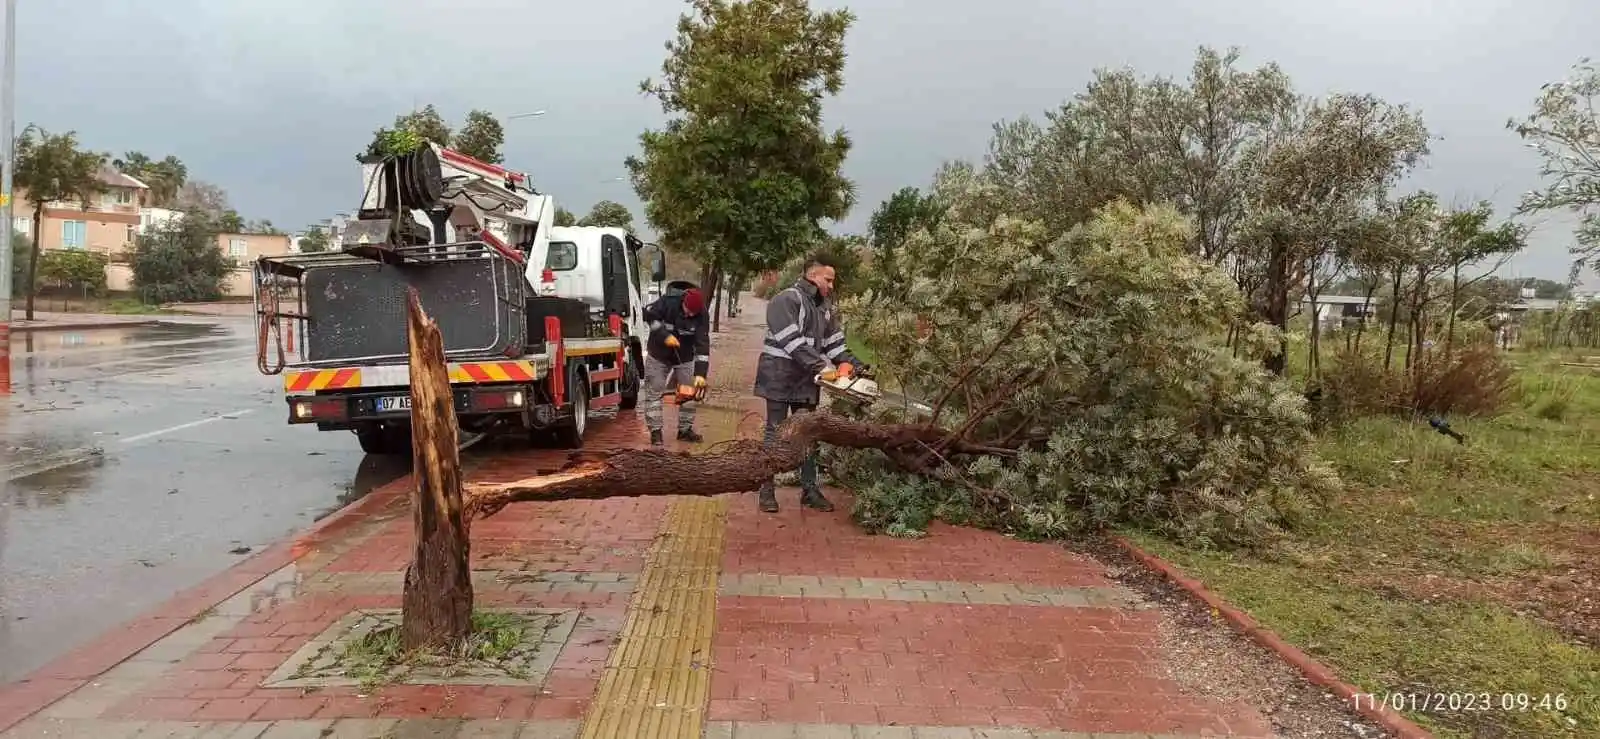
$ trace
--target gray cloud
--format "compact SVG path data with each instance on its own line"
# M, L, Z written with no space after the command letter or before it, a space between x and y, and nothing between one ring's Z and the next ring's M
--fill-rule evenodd
M629 185L615 181L640 132L663 121L658 104L637 94L637 81L656 73L682 4L657 0L557 4L487 0L286 0L259 2L83 0L70 3L20 2L18 122L78 131L88 146L181 156L196 176L224 186L242 213L293 229L354 205L359 195L354 156L373 130L414 105L432 102L454 121L475 106L503 115L546 109L546 117L507 122L507 159L574 211L607 197L641 210ZM851 35L846 90L828 107L828 125L846 127L856 142L848 167L862 200L841 228L859 230L877 202L902 185L923 185L943 159L981 156L994 120L1041 114L1083 87L1094 67L1130 65L1149 73L1184 75L1197 45L1242 46L1248 63L1279 61L1304 92L1363 91L1420 107L1439 140L1429 165L1406 184L1462 199L1490 198L1507 210L1520 192L1538 186L1537 161L1502 124L1527 111L1540 84L1562 75L1600 36L1600 12L1581 0L1458 0L1450 4L1372 0L1150 0L1146 2L999 0L978 4L940 0L905 3L876 0L849 5L860 18ZM1565 275L1571 219L1543 218L1531 249L1512 265L1521 274Z

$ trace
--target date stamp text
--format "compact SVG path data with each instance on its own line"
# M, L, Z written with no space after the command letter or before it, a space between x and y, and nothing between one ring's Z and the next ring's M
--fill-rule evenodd
M1552 693L1432 692L1392 692L1380 694L1358 693L1351 696L1355 709L1387 708L1395 711L1421 713L1448 713L1498 711L1530 712L1535 711L1566 711L1570 705L1566 694Z

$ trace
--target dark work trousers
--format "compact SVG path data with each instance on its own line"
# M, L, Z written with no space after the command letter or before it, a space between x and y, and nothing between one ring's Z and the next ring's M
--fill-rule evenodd
M768 399L766 403L766 418L764 427L763 442L768 446L776 440L778 426L791 415L816 411L816 405L776 401ZM817 447L813 444L798 469L798 473L802 490L810 492L819 491L817 483ZM762 488L762 492L769 492L775 489L774 482L769 480Z

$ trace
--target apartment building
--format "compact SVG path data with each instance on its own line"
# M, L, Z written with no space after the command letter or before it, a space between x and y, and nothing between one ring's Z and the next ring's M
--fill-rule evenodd
M66 249L95 251L111 256L119 253L132 246L142 229L141 213L150 188L139 180L107 166L100 170L98 177L105 187L104 191L94 196L86 203L73 200L46 202L36 241L42 249ZM35 204L20 187L13 212L15 229L31 239L35 238L32 221Z

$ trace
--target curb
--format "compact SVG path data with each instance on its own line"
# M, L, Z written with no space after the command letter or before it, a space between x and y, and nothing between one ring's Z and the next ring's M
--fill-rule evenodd
M63 655L13 683L0 686L0 732L4 732L89 683L103 673L188 624L198 616L305 556L321 542L403 498L412 478L409 473L377 489L356 502L329 515L305 529L263 549L193 587L180 592L141 615L108 630L102 636Z
M1195 596L1221 615L1235 627L1261 646L1273 651L1312 682L1333 692L1360 714L1383 727L1400 739L1435 739L1431 733L1386 706L1374 705L1372 701L1355 701L1355 695L1366 695L1360 689L1341 680L1335 672L1258 623L1251 617L1208 589L1200 582L1182 573L1176 565L1143 550L1124 537L1118 536L1112 538L1117 546L1144 565Z
M47 325L31 326L11 324L10 333L14 335L28 333L63 331L77 331L101 329L108 329L155 326L163 322L158 319L133 321L115 322L52 323Z

